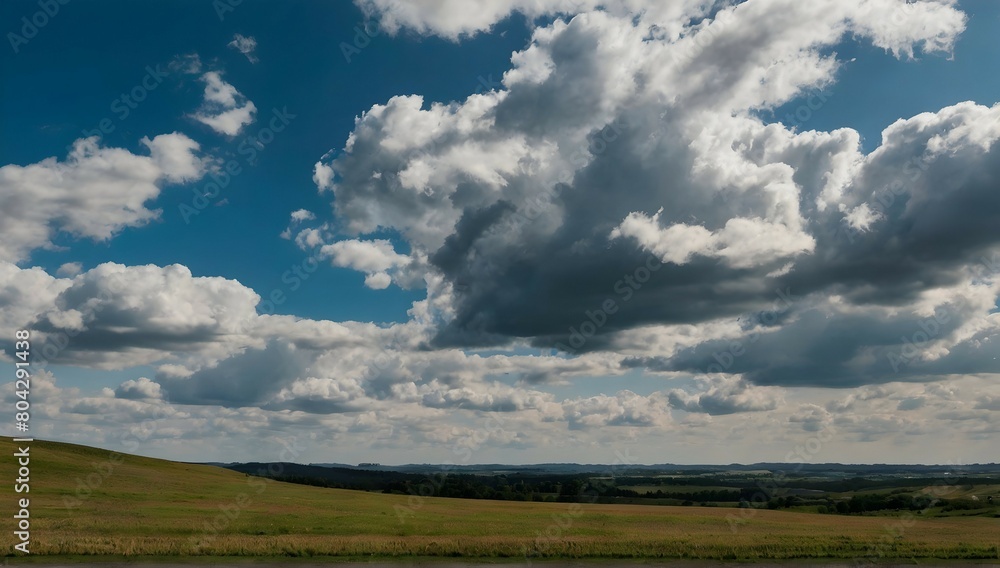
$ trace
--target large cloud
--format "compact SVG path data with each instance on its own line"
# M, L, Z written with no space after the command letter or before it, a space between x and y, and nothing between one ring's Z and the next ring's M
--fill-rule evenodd
M151 265L129 267L108 262L71 279L44 278L37 269L23 270L12 274L11 280L26 283L37 281L36 296L47 301L34 306L35 315L22 314L4 325L29 327L38 333L38 344L49 342L58 347L40 353L52 362L86 365L101 368L122 368L164 360L176 355L199 354L208 359L218 358L256 341L248 334L257 317L255 307L260 298L254 292L235 281L216 277L196 277L183 265L160 267Z
M156 199L165 184L195 181L206 172L206 163L197 156L199 145L183 134L173 133L143 139L141 143L149 149L150 156L135 155L124 149L102 147L97 138L80 139L75 142L65 161L59 161L53 157L28 166L8 165L0 167L0 232L3 236L0 246L0 261L18 262L25 260L33 249L54 247L53 240L60 233L97 240L107 240L126 227L140 226L157 218L160 211L146 208L149 201Z
M684 32L687 19L695 19L737 2L692 0L652 3L641 0L485 0L472 4L456 0L355 0L355 4L370 16L379 18L381 27L394 34L405 27L422 34L433 34L455 40L462 36L489 30L494 25L517 11L531 19L554 14L571 15L589 11L599 7L619 15L634 16L655 27L656 33L675 38ZM947 49L952 43L956 26L961 26L964 20L961 14L953 8L956 0L929 0L914 6L893 0L883 0L863 2L841 2L827 0L794 7L812 11L816 20L848 17L852 25L871 38L875 44L899 54L913 55L913 44L921 43L932 49ZM772 26L782 25L776 21L788 15L785 9L794 4L789 0L756 1L752 10L769 17ZM760 34L761 30L751 28L748 34Z
M704 3L673 3L669 8L641 9L628 2L612 2L601 12L584 2L491 2L479 11L447 10L449 2L363 1L392 30L402 27L452 38L486 29L514 9L532 15L585 12L536 29L530 47L514 55L501 89L449 104L427 103L419 96L395 97L361 115L344 149L317 164L314 178L322 191L333 191L335 210L350 237L393 229L445 284L427 291L443 322L432 346L502 345L521 340L577 353L605 349L633 352L637 330L659 330L672 336L685 325L697 328L671 352L640 356L627 362L659 371L704 373L735 342L761 341L720 372L739 374L759 383L843 386L947 373L996 371L983 348L997 331L991 313L998 292L993 275L979 270L981 257L997 254L1000 236L994 231L1000 212L997 148L999 109L965 103L890 125L877 151L863 155L857 131L801 132L756 116L834 81L839 64L831 48L848 37L864 38L900 57L950 50L966 21L953 2L753 0L706 10ZM934 308L951 310L954 316L912 354L908 343ZM958 366L959 352L973 357ZM779 347L792 353L774 358Z

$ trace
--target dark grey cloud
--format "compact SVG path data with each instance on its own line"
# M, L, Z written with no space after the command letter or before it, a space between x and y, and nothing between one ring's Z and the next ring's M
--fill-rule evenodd
M39 312L28 325L35 331L45 335L55 347L48 353L42 353L52 363L78 364L106 368L121 368L161 360L175 354L218 350L225 351L228 344L241 338L256 316L255 306L260 298L255 293L234 280L194 277L188 268L180 265L161 267L151 265L130 267L110 263L99 266L73 279L53 300L52 304Z
M304 356L287 343L275 340L262 349L249 349L242 353L221 361L217 365L199 370L187 377L180 377L161 375L156 378L167 401L175 404L216 405L227 407L259 406L265 403L296 378L301 377L307 366Z
M961 343L951 348L949 354L933 361L925 360L932 347L956 332L965 319L956 306L954 311L940 310L936 315L923 318L860 313L846 314L813 309L797 314L791 322L776 330L766 331L757 330L739 339L708 341L668 357L634 357L624 359L623 365L630 368L646 368L657 371L682 371L696 374L709 373L738 374L757 384L769 385L849 388L872 384L911 380L927 380L951 373L999 373L1000 366L990 345L977 345L977 341Z

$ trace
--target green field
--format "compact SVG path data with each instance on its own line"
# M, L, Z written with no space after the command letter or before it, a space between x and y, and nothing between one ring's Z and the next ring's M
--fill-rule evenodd
M320 488L275 482L219 468L113 454L108 451L51 442L31 443L31 550L34 555L92 556L174 556L394 557L535 558L670 558L751 560L805 558L924 559L998 559L1000 518L938 518L901 521L897 518L823 515L780 511L716 508L514 502L428 498ZM11 438L2 438L5 513L9 527L18 497L13 490L17 469ZM10 529L0 536L8 553L16 541Z

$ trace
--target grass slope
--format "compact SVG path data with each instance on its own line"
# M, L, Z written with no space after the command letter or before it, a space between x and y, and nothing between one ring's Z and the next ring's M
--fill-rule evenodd
M403 557L450 556L518 559L544 557L729 559L860 558L871 560L936 558L997 559L1000 519L971 518L901 520L883 517L851 517L759 510L744 518L738 509L628 505L581 505L422 498L320 488L269 481L218 468L123 455L75 445L37 441L31 444L31 549L33 554L56 555L212 556L348 556ZM13 482L16 477L15 447L10 438L0 438L0 469L8 519L17 510ZM0 535L7 552L16 540L9 529ZM726 516L741 519L734 526Z

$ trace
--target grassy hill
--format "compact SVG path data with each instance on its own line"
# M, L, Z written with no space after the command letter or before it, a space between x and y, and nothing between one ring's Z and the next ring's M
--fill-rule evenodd
M463 557L522 559L544 557L752 559L845 558L870 560L943 558L998 559L1000 519L974 518L897 519L888 517L851 517L774 511L716 508L534 503L427 498L331 489L281 483L220 468L130 456L82 446L38 441L31 444L31 550L34 555L224 556ZM13 492L17 469L11 438L0 438L0 477L5 478L3 500L9 527L19 494ZM9 529L0 534L5 550L11 551L16 539Z

